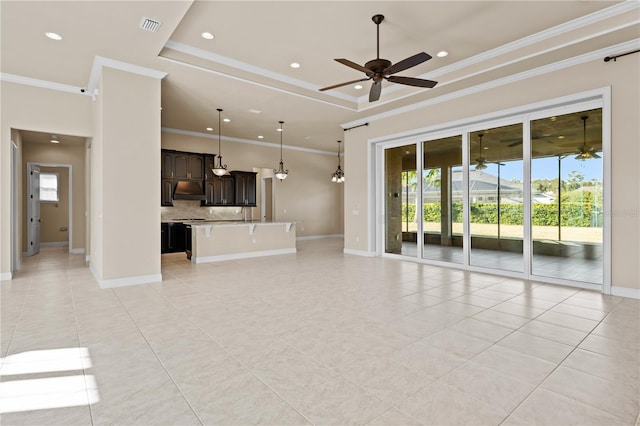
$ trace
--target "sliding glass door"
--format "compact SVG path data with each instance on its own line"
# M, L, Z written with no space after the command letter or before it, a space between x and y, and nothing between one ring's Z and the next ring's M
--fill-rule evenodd
M603 192L602 109L595 109L580 112L543 118L531 122L531 159L532 263L531 271L533 275L603 284Z
M448 132L451 136L422 137L415 142L384 149L384 252L428 261L450 263L466 269L502 271L508 275L534 279L548 278L551 282L579 282L587 286L604 284L604 168L602 109L591 103L592 108L547 110L564 113L555 115L536 112L533 119L523 116L505 125L481 127Z
M458 135L450 137L437 139L423 142L422 198L423 258L433 260L451 262L460 264L464 263L463 252L462 219L462 135Z
M523 245L523 125L519 123L512 125L480 130L469 134L469 157L470 161L468 189L469 199L469 216L471 245L470 252L470 265L479 266L509 271L524 272Z

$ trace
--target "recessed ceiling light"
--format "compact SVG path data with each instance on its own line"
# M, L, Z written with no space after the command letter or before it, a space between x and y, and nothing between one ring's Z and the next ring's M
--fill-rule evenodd
M438 57L443 58L441 57L446 57L448 54L448 52L443 50L444 51L440 51L436 54L437 56Z
M300 68L300 64L296 62L294 62L290 64L290 67L293 68Z
M484 150L488 150L489 148L490 147L485 147L487 146L483 147Z
M358 84L353 87L358 90L359 90L363 88L364 87L360 84Z
M228 122L232 121L228 118L223 119L224 122Z
M59 138L58 140L57 136L53 135L50 140L50 144L51 143L57 144L60 143Z
M276 130L280 132L284 131L283 130L282 128L277 128Z
M313 138L311 136L307 136L303 139L307 140L311 140Z
M554 122L555 120L556 122L557 118L556 116L552 116L551 118L550 116L550 121Z
M557 139L563 139L566 137L562 135L561 135L557 137L559 138Z
M207 127L206 130L209 131L213 131L213 128L209 127Z
M257 136L259 139L263 139L265 137L262 135Z
M208 32L203 32L202 34L201 32L201 37L208 40L214 39L215 37L212 33Z
M255 109L250 109L249 112L256 114L260 114L262 111Z
M46 32L45 35L49 38L53 40L59 41L62 40L62 36L54 32Z

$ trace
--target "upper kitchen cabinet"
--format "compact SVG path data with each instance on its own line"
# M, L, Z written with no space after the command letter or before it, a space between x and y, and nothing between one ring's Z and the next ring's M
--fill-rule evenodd
M205 193L206 199L200 204L203 206L232 206L236 205L234 197L234 180L233 176L227 175L205 180Z
M204 167L205 165L203 156L199 154L179 153L174 153L173 156L174 178L178 179L193 180L204 180Z
M175 183L173 179L161 178L161 206L173 206L173 194L175 186Z
M231 174L234 178L235 182L235 204L241 206L256 207L256 173L254 172L233 171Z
M173 178L174 170L174 153L172 152L162 150L161 153L161 164L162 178L169 178L169 179Z

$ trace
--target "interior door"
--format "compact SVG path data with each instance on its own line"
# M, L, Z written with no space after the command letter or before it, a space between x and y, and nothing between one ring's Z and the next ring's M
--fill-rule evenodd
M28 212L27 235L28 239L27 254L29 257L39 253L40 245L40 229L41 225L40 210L40 170L38 166L30 164L28 172L28 196L27 204Z

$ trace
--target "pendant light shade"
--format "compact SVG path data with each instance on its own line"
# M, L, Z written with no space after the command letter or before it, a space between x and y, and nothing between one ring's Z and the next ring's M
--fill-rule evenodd
M217 159L217 164L214 160L214 168L211 169L214 174L219 177L227 174L227 165L222 165L221 144L221 115L222 109L218 108L217 110L219 115L218 138L219 145Z
M344 173L341 168L340 155L340 145L341 141L337 141L338 145L338 165L336 171L332 174L331 179L332 182L339 183L343 183L345 179Z
M284 168L282 156L282 148L283 144L282 140L283 136L283 127L284 121L279 121L280 125L280 142L281 154L280 156L279 169L274 169L275 177L282 181L287 178L289 170Z
M580 146L578 155L574 158L577 160L582 160L582 161L590 159L597 159L602 158L595 152L593 152L594 148L586 145L586 122L589 116L582 116L581 118L583 121L583 146Z

